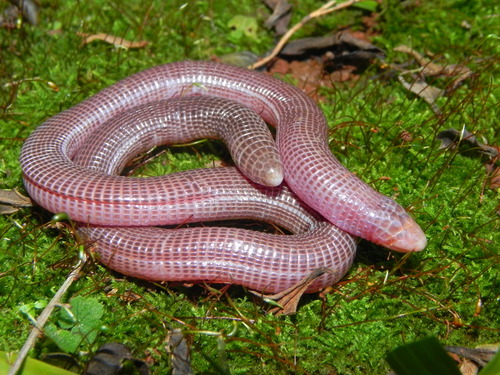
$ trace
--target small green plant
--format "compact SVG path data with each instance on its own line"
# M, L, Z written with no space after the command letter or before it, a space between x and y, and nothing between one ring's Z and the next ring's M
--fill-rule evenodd
M92 298L78 296L72 299L69 307L63 306L54 316L55 319L47 324L45 328L45 334L55 342L61 350L67 353L75 354L82 345L87 346L95 341L102 326L102 317L104 312L104 308L96 299Z
M257 32L259 27L257 20L253 17L246 16L240 15L236 15L230 20L227 25L231 30L228 37L233 43L240 43L243 38L249 38L257 40L258 37Z
M120 276L91 260L65 295L68 306L60 305L29 355L43 360L58 347L84 365L80 352L90 351L107 342L123 342L139 358L147 358L153 373L171 372L164 343L170 327L186 332L195 373L213 373L226 368L233 373L266 374L298 373L387 374L386 352L400 345L434 334L443 344L473 346L498 341L498 247L500 230L497 210L499 191L487 188L488 177L482 162L439 147L438 133L449 128L466 129L495 147L499 140L498 113L498 17L500 6L492 1L437 0L432 2L384 0L359 2L353 7L309 21L292 39L333 34L340 30L360 32L388 54L384 63L407 67L414 58L392 50L404 44L442 66L464 65L475 74L447 96L439 98L440 116L431 111L426 103L402 87L385 65L360 75L356 80L336 84L330 89L322 89L322 107L331 127L331 151L349 168L380 191L397 199L415 216L430 239L426 251L405 258L363 242L350 273L328 293L303 297L296 316L277 318L266 314L267 305L239 287L192 287L147 283ZM139 1L98 0L87 2L43 1L40 24L11 29L0 26L0 188L23 190L18 157L23 141L45 120L122 78L149 67L173 61L207 59L227 53L246 51L262 56L274 45L275 35L263 26L271 12L259 1L180 0L143 2ZM0 217L0 349L6 353L16 352L23 346L37 317L67 276L78 255L79 246L71 234L49 225L51 215L36 207ZM137 171L142 177L216 164L225 158L217 143L206 142L201 146L172 149ZM83 46L80 33L92 35L103 33L135 41L149 41L145 48L124 48L97 40ZM293 2L292 26L327 2L315 0ZM52 374L56 372L38 370L37 374ZM233 321L239 329L233 333Z

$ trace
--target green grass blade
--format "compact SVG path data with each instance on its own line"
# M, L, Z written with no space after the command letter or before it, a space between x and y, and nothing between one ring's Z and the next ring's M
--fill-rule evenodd
M38 375L42 374L59 375L74 375L75 373L63 369L46 363L32 358L27 358L24 363L23 367L21 369L18 373L18 375ZM7 374L9 370L10 366L15 360L17 355L4 352L0 350L0 374Z
M494 357L488 363L479 373L479 375L496 375L500 374L500 351L498 351Z

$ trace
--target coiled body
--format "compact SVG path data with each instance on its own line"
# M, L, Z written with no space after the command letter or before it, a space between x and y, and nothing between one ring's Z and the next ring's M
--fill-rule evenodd
M327 145L327 126L323 115L314 102L295 87L260 73L215 63L188 61L155 67L126 78L79 104L49 119L30 136L23 147L20 159L26 188L34 200L51 212L67 212L72 219L82 223L82 230L95 241L104 263L124 273L149 279L168 280L231 282L266 292L274 292L286 289L317 268L325 267L336 271L322 277L311 288L311 292L339 279L351 264L355 249L353 234L398 251L419 251L426 246L425 236L419 227L397 203L376 192L346 169L332 156ZM215 97L233 100L251 109L277 129L276 144L283 169L271 163L276 175L256 172L270 185L278 185L283 175L287 185L265 188L251 182L234 169L212 169L152 178L130 178L114 175L122 166L126 157L102 158L102 162L78 161L78 153L90 144L89 155L101 152L106 143L93 150L92 145L98 138L99 130L109 121L130 109L171 98L192 96ZM122 227L139 227L233 218L260 219L275 222L295 232L295 236L273 236L249 231L223 228L195 228L172 231L165 238L157 238L149 231L157 229L126 229ZM191 111L190 119L195 125L204 121L199 111ZM252 169L243 158L240 162L241 169ZM240 137L236 137L234 148L241 147ZM330 223L325 223L313 210L318 212ZM150 123L153 130L162 121Z

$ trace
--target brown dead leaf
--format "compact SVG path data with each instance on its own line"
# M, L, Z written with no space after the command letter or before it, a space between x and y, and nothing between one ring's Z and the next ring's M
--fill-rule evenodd
M422 73L427 76L431 76L444 75L450 76L465 75L470 76L472 72L466 67L462 65L441 65L433 62L428 58L424 57L416 51L404 45L402 45L393 49L396 51L405 53L413 56L418 63L422 68Z
M319 94L319 88L332 87L334 82L342 82L360 78L354 72L357 68L350 66L346 66L339 70L329 73L324 70L324 64L320 61L316 59L312 59L303 61L298 60L294 60L290 62L284 59L276 59L273 64L269 68L269 72L274 74L291 76L296 82L295 84L316 101L320 101L323 99Z
M144 361L134 358L133 357L130 349L123 344L119 343L106 343L97 350L94 356L90 359L84 372L86 375L109 374L116 374L121 373L121 369L129 362L135 367L135 369L139 374L144 375L150 374L150 371L147 365Z
M330 50L337 56L358 51L370 52L372 58L385 56L385 53L379 48L368 41L366 39L364 34L346 31L342 31L334 34L317 37L310 37L298 39L288 42L280 52L280 56L300 56L306 54L314 54L314 50Z
M477 375L479 370L480 369L478 365L472 361L466 358L465 358L460 362L459 369L461 374L464 375Z
M375 60L385 56L384 51L367 41L366 34L346 31L336 33L323 36L298 39L287 43L280 52L279 57L274 59L267 67L270 73L291 76L295 80L295 84L310 96L317 101L323 100L318 93L319 89L333 87L334 82L342 82L358 79L360 74Z
M470 69L463 65L458 64L442 65L438 64L423 56L421 54L409 47L404 45L400 45L393 50L407 54L414 58L420 66L420 74L425 77L435 77L439 76L456 77L446 90L447 91L451 91L455 89L465 80L472 76L474 74Z
M296 312L299 301L310 285L319 277L326 273L332 273L331 269L325 268L318 268L302 279L295 285L279 293L272 295L267 295L254 291L250 291L255 295L275 304L277 307L272 308L269 312L275 316L295 314Z
M460 153L469 156L483 156L490 160L498 159L500 153L499 148L480 142L475 135L471 133L464 128L461 131L451 128L438 133L437 137L441 142L440 149L446 148L451 149L459 149Z
M419 66L417 69L411 69L403 68L395 64L391 64L391 67L398 72L398 78L405 88L416 94L427 102L431 107L435 113L439 114L440 111L435 102L438 97L448 95L453 91L467 79L471 77L473 73L470 69L463 65L459 64L455 64L441 65L422 55L411 48L404 45L400 45L393 50L401 52L413 57ZM441 88L431 86L425 82L427 77L450 77L454 79L450 84L448 79L445 87ZM403 77L403 75L410 75L412 78L412 83L408 83Z
M167 338L168 342L167 350L170 354L171 358L171 363L173 374L184 375L192 374L191 362L190 349L186 340L181 330L179 329L173 329L169 331Z
M385 57L384 51L369 42L365 33L358 32L342 31L337 33L318 37L311 37L294 40L286 44L280 52L279 56L290 61L294 59L301 61L311 60L315 59L323 62L323 70L330 73L348 70L360 73L364 71L377 60ZM339 80L334 78L335 82Z
M451 128L438 133L437 137L441 142L440 149L448 149L457 150L463 156L480 158L484 163L488 175L485 185L495 190L500 188L500 168L497 163L500 161L500 146L493 146L480 142L475 135L471 133L464 128L461 131Z
M494 344L483 347L471 348L459 346L445 346L444 348L448 353L453 354L459 357L472 361L481 367L484 367L494 356L498 350L498 344Z
M413 93L425 100L433 109L436 113L439 110L435 107L435 103L436 99L444 95L444 91L438 88L431 86L424 81L419 79L409 84L401 75L397 78L403 86L408 90Z
M19 22L21 17L25 20L32 25L38 25L39 19L39 6L37 1L31 0L10 0L11 6L6 7L6 8L0 15L0 27L12 29L20 26ZM3 5L2 9L5 8Z
M17 190L13 190L0 190L0 214L2 215L11 214L17 212L21 208L34 206L30 198L20 194Z
M336 1L329 1L307 15L287 31L280 39L272 50L263 58L248 68L252 69L256 69L268 64L270 62L278 55L289 41L292 36L297 30L301 29L304 25L312 20L323 16L349 7L359 1L357 0L348 0L337 5Z
M288 30L289 23L291 18L291 10L292 6L288 2L288 0L263 0L268 7L273 10L272 14L264 23L265 27L269 29L274 28L277 36L284 35Z
M103 33L91 34L84 33L80 32L77 32L77 35L84 38L82 42L84 46L85 45L90 43L93 41L98 40L121 47L126 48L143 48L150 43L147 41L138 41L136 42L127 40L123 38Z

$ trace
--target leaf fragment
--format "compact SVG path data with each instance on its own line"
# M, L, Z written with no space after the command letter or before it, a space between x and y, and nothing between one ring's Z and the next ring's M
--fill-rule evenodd
M2 189L0 192L0 215L11 214L17 212L20 208L29 207L33 206L33 203L29 197L25 196L20 193L15 189L12 190L8 189Z

